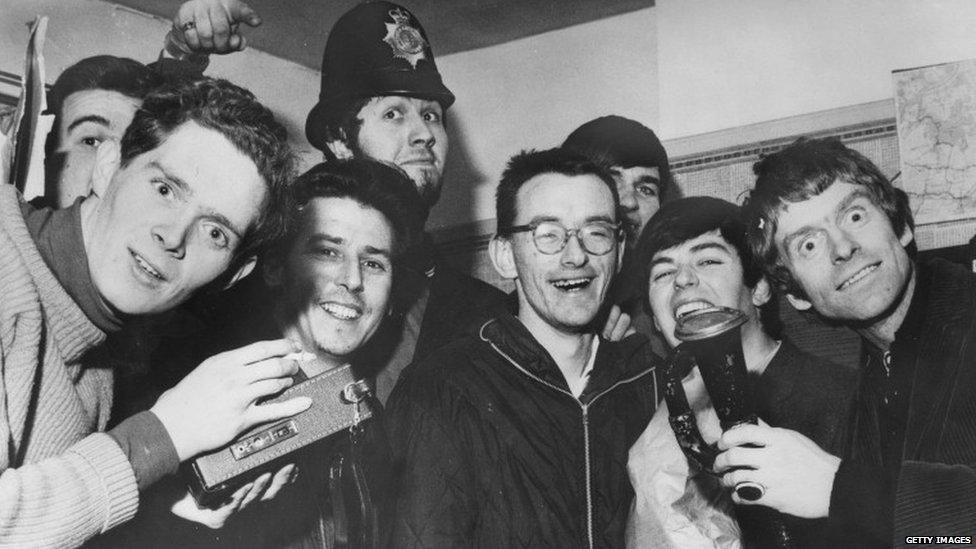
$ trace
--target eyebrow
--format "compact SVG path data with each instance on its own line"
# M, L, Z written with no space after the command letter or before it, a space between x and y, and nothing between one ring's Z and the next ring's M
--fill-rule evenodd
M712 249L717 249L725 252L729 254L730 250L729 246L719 242L705 242L694 245L691 249L692 252L698 252L707 250Z
M844 211L855 201L862 198L871 201L871 196L866 190L858 189L849 193L834 209L832 213L835 218ZM787 252L791 249L793 242L798 238L806 234L815 230L814 226L806 225L784 237L783 245Z
M153 160L148 163L148 167L156 170L162 173L167 180L177 187L180 192L187 196L193 196L193 190L185 180L168 170L157 161ZM223 225L235 235L239 239L243 238L244 230L233 223L226 216L212 208L207 208L205 212L206 216Z
M719 242L704 242L694 245L690 250L692 253L699 252L711 249L716 249L730 254L731 252L730 247ZM665 256L663 257L657 257L652 260L650 265L653 267L659 264L667 263L670 264L675 262L670 256Z
M308 243L312 244L322 242L327 242L339 245L345 244L346 240L340 237L334 236L327 233L315 233L308 238ZM367 254L374 255L381 255L388 259L392 257L392 253L389 249L376 247L371 245L367 245L363 249Z
M70 123L65 132L70 133L75 128L83 123L90 122L109 127L111 123L106 118L98 115L87 115L74 120Z

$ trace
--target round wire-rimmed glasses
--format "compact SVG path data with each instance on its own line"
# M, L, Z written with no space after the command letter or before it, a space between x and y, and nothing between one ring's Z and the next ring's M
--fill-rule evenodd
M521 232L531 232L534 245L540 253L548 255L557 254L563 250L572 236L576 237L585 252L595 255L605 255L614 249L623 236L620 224L603 221L594 221L588 222L577 228L568 229L558 222L550 221L541 221L523 225L513 226L499 233L503 235L509 235Z

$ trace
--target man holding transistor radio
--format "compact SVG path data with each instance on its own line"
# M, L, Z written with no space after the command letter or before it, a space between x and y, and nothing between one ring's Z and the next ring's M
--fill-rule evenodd
M385 487L386 451L371 414L376 410L370 389L360 381L376 367L367 344L382 329L399 282L399 264L406 249L422 234L424 212L419 193L405 173L393 166L364 158L317 165L295 181L287 235L262 261L261 272L271 292L249 304L248 313L230 318L200 339L203 347L192 351L203 356L267 338L283 337L298 342L307 355L298 359L301 370L295 377L295 385L277 398L286 399L300 393L315 400L308 412L248 432L225 449L198 458L186 469L197 500L210 506L264 470L277 470L285 463L295 463L302 480L270 501L247 507L214 532L168 519L164 508L151 511L134 526L106 541L105 546L119 547L157 543L163 546L285 547L311 545L330 548L344 538L355 547L376 547L384 499L378 491ZM167 503L160 493L155 503Z

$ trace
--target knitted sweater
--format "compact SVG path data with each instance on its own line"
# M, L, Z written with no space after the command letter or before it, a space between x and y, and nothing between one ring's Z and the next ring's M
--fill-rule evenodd
M138 506L137 482L125 453L109 435L96 432L105 429L112 402L112 370L82 364L83 354L103 341L106 336L93 325L65 291L41 258L24 222L20 204L22 197L12 186L0 184L0 376L0 547L76 547L89 538L133 517Z

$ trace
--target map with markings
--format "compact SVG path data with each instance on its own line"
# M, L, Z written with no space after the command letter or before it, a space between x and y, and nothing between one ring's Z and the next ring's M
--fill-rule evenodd
M963 219L976 218L976 60L968 60L893 72L901 175L896 184L908 193L916 223L920 225Z

